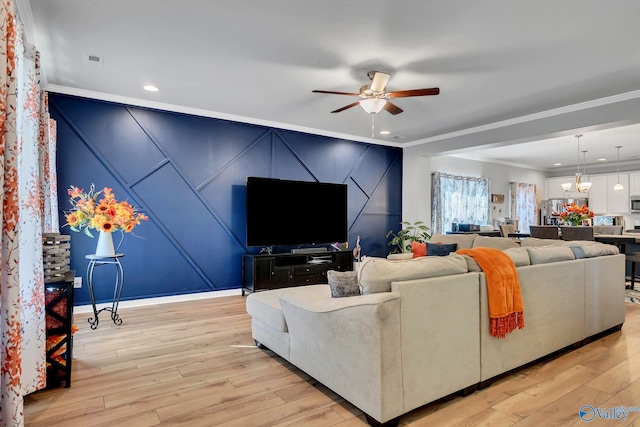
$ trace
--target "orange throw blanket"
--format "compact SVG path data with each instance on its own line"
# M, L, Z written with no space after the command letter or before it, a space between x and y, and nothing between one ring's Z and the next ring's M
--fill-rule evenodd
M480 247L478 248L458 250L456 253L470 256L476 261L486 276L489 312L490 318L490 334L495 337L502 338L517 328L521 330L524 326L524 310L517 270L513 262L509 256L497 249Z

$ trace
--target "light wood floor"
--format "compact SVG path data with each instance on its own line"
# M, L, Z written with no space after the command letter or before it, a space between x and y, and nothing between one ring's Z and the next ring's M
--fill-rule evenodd
M246 427L269 426L366 426L361 412L332 392L272 353L234 345L252 345L250 319L245 310L243 297L238 296L121 310L124 324L116 328L103 313L99 329L91 331L86 321L87 315L75 317L80 329L74 337L75 349L71 387L37 392L25 398L26 427L47 426L231 426ZM490 387L466 397L456 397L421 408L402 417L400 426L576 426L586 424L578 418L579 407L589 404L595 407L640 406L640 305L628 304L626 322L621 331L573 351L515 373L496 382ZM595 421L588 425L640 426L640 413L631 412L627 420Z

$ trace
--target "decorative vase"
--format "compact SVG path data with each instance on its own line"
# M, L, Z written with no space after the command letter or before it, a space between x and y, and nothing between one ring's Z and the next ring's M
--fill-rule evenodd
M104 257L110 257L115 256L115 252L113 242L112 233L108 232L100 231L96 251L94 255Z

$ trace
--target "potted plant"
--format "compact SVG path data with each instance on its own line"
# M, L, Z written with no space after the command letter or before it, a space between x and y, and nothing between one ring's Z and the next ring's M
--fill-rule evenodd
M413 242L426 243L432 236L428 233L429 229L422 221L417 221L413 223L406 221L400 223L402 226L400 230L396 233L392 229L386 234L386 238L390 239L387 245L394 247L389 254L412 253L412 248L411 243Z

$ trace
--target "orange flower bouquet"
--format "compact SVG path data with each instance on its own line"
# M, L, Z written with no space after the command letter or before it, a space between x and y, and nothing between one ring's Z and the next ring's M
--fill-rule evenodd
M563 204L564 211L560 215L560 219L562 222L566 222L570 223L575 226L579 225L583 220L593 218L594 214L592 210L591 212L586 205L579 206L572 202L573 203L567 204Z
M73 209L65 215L66 223L72 231L83 232L92 238L91 229L107 232L118 230L129 233L143 220L148 220L148 216L141 213L133 206L125 201L117 202L111 188L106 187L96 193L94 183L88 192L72 185L68 191ZM97 199L102 193L102 199Z

